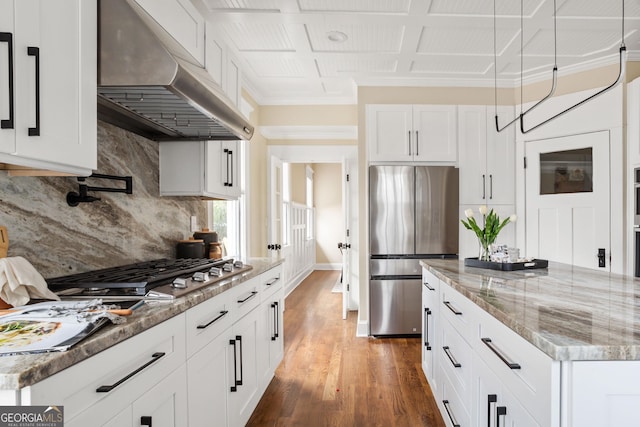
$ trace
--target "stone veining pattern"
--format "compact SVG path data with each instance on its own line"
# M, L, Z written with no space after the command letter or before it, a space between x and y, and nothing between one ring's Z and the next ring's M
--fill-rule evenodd
M158 143L102 122L98 122L98 168L95 173L133 177L133 194L111 193L88 193L103 200L91 203L83 203L76 207L69 207L66 202L66 193L79 190L76 177L8 177L6 173L0 171L0 224L7 226L10 241L9 256L24 256L46 278L149 260L175 257L175 242L190 235L190 216L197 215L201 227L206 225L206 202L196 197L159 197L159 164ZM123 182L96 179L86 181L88 186L123 187Z
M555 360L640 360L640 280L630 277L563 264L550 262L548 269L526 270L507 272L465 266L463 260L429 260L421 261L432 273Z

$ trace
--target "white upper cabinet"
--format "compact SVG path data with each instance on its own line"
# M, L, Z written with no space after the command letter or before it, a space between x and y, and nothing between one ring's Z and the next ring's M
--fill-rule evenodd
M458 120L460 152L459 156L460 178L460 195L459 199L461 205L511 205L515 203L515 127L513 125L497 133L495 126L495 118L493 107L479 106L458 106ZM504 117L505 123L513 118L513 107L500 107L499 112L500 118Z
M71 174L88 175L97 167L97 125L96 94L97 59L97 3L92 1L70 0L0 0L0 114L2 121L0 132L0 163Z
M235 200L239 197L241 191L240 180L239 141L175 141L175 142L159 142L160 180L160 196L199 196L218 199Z
M406 105L385 104L381 105L367 105L367 136L369 155L369 160L373 162L388 161L443 162L455 163L457 159L456 112L457 107L452 105Z
M181 45L186 49L201 66L205 66L205 22L203 17L189 0L134 0L150 15Z

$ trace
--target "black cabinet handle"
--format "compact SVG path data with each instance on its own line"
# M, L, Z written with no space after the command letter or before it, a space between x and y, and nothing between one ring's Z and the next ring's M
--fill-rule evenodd
M497 419L496 426L496 427L500 427L500 417L505 416L506 416L507 412L507 408L504 406L500 406L496 408Z
M445 353L455 368L459 368L462 366L453 356L450 351L450 347L448 346L444 346L443 349Z
M279 302L277 301L275 302L274 302L276 310L276 325L275 334L276 338L279 338L279 326L280 320Z
M411 147L411 132L409 129L408 134L408 140L409 156L413 155L412 154Z
M430 351L431 347L429 341L429 324L428 319L429 317L432 313L430 309L426 307L424 309L424 318L425 328L424 326L425 338L424 345L426 349L426 350Z
M456 315L462 315L463 313L454 308L449 301L443 301L443 304Z
M482 177L482 186L483 192L482 199L484 200L486 197L486 189L485 174L483 174Z
M416 130L416 150L415 152L416 156L419 156L419 132L420 131Z
M230 392L237 392L237 386L243 385L243 372L242 337L238 335L235 338L235 340L231 339L229 343L233 346L233 350L234 356L233 355L234 363L234 385L230 387ZM240 377L238 380L237 372L238 374L238 348L239 350L239 359ZM238 343L238 345L235 344Z
M32 128L28 128L28 136L40 136L40 52L38 47L29 46L27 49L28 56L35 56L35 90L36 102L35 106L36 120L36 125Z
M428 282L424 281L426 282L423 282L423 284L427 289L431 291L435 291L435 288L430 287Z
M271 340L274 341L277 339L278 335L278 304L277 302L273 302L272 304L271 302L271 307L273 310L273 322L274 332L271 337Z
M14 129L14 82L13 67L14 69L13 60L13 33L0 32L0 42L5 42L8 46L8 82L9 96L8 100L9 104L9 118L0 120L0 129Z
M456 420L451 411L449 406L450 404L448 400L444 400L442 401L448 416L453 426L454 427L460 427L460 423L459 425Z
M132 372L111 385L103 385L96 389L96 392L101 393L105 392L109 392L124 382L137 374L152 364L156 362L161 358L167 354L163 352L156 352L151 356L152 360L146 363Z
M492 413L491 409L492 407L492 403L496 403L497 401L497 395L493 394L489 394L487 397L488 404L487 405L487 427L491 427L491 417Z
M490 192L489 199L492 200L493 192L492 175L492 174L489 175L490 187Z
M140 422L141 426L153 427L152 426L152 417L150 416L141 416Z
M278 277L276 277L271 280L265 283L267 287L268 286L271 286L279 281L281 279Z
M504 363L511 369L521 369L521 366L517 363L512 362L507 359L502 353L492 342L491 338L481 338L482 342Z
M244 299L240 300L237 300L237 303L241 304L247 301L252 298L259 293L256 291L252 291L251 294Z
M207 323L203 325L199 325L198 324L197 329L205 329L228 314L228 311L224 310L225 311L220 311L220 314L216 317Z
M232 187L233 187L234 181L234 169L233 164L234 166L233 155L233 151L229 150L230 164L230 179L229 186Z

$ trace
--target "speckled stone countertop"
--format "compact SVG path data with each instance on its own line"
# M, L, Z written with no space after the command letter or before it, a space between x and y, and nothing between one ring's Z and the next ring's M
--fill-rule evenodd
M193 307L198 304L236 286L281 264L284 261L267 258L249 258L245 263L254 267L247 272L213 284L171 301L155 302L145 305L135 310L133 314L127 318L127 322L119 325L108 324L67 351L54 353L10 356L0 357L0 390L17 390L36 383L58 372L119 343Z
M630 277L563 264L550 262L548 269L536 269L507 272L465 266L463 260L443 260L429 259L420 262L439 278L555 360L640 360L640 280Z

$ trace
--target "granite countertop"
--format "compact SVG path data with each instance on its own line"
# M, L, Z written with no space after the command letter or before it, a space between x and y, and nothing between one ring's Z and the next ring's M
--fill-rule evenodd
M236 286L273 268L282 263L283 259L259 258L248 258L245 263L254 267L247 272L213 284L171 301L153 302L136 309L132 315L128 317L126 323L117 325L109 324L105 326L67 351L54 353L27 355L8 356L0 357L0 390L17 390L36 383L62 370L86 359L124 340L142 332L172 317L180 314L198 304Z
M506 272L465 266L463 260L450 260L428 259L420 262L439 278L555 360L640 360L640 279L564 264L550 262L548 269L537 269Z

